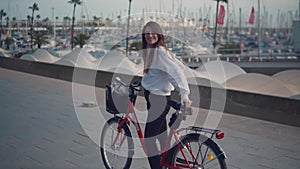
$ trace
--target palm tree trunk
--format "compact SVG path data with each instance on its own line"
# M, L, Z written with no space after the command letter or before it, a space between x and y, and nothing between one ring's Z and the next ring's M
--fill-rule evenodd
M31 50L33 47L33 26L34 14L34 10L32 10L31 24L31 34L30 38L31 36L31 41L30 46L31 44Z
M76 3L74 3L73 12L72 22L71 33L71 49L73 49L74 45L74 37L73 39L74 34L74 30L75 16Z

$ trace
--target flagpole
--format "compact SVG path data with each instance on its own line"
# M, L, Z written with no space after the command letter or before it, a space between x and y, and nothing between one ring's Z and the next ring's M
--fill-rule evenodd
M229 28L229 13L230 15L229 8L229 3L227 3L227 14L228 12L227 17L226 29L226 33L228 37L227 36L227 41L225 42L229 42L230 37Z
M216 47L216 43L217 29L217 25L218 15L218 11L219 7L218 9L219 5L219 1L221 0L217 0L216 10L216 14L215 27L214 33L214 37L213 46L215 51Z

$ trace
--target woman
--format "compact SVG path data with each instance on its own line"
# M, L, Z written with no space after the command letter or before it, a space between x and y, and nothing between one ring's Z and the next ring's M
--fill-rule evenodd
M147 149L148 160L151 168L156 169L161 168L160 163L160 156L156 144L156 140L158 140L163 150L167 137L167 125L166 116L170 108L170 107L167 103L170 98L171 91L175 89L179 92L183 104L188 105L191 103L188 96L190 91L188 85L186 78L183 72L184 65L175 58L168 49L163 34L161 27L155 22L150 21L143 27L142 42L142 53L144 64L144 75L142 81L142 85L145 90L144 92L147 103L148 115L145 130L145 141Z

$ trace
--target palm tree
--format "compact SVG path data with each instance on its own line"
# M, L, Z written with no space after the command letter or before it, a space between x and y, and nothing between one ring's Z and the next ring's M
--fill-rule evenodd
M32 6L28 6L30 7L28 8L32 10L31 23L31 47L32 49L33 37L33 31L34 33L33 26L34 16L34 12L39 10L38 4L36 3L35 2Z
M71 18L68 16L64 16L66 17L63 17L63 28L64 36L67 36L67 31L65 31L65 27L69 27L70 26L70 22ZM66 29L69 30L69 28Z
M85 34L81 33L76 37L74 38L75 42L75 44L80 46L80 48L84 48L83 47L87 42L89 38L89 36Z
M43 32L41 31L39 32L34 35L35 43L38 47L40 49L43 44L49 44L48 37L47 39L46 32Z
M18 26L17 22L16 21L16 17L12 17L12 26L14 27Z
M74 46L73 42L74 30L75 14L76 5L81 5L82 1L78 0L69 0L68 3L73 4L73 14L72 21L71 36L71 49L73 49L73 44Z
M13 38L9 36L7 36L5 40L6 45L6 49L9 50L10 46L13 41Z
M2 17L6 16L6 11L5 13L4 9L1 9L0 14L0 42L2 38L1 39L2 31ZM2 42L1 43L2 45Z
M34 22L34 12L39 10L38 4L36 3L35 2L32 6L28 6L30 7L28 8L32 10L31 22L31 49L33 45L32 44L33 44L33 40L34 26L33 28Z
M36 21L37 19L36 23L39 28L41 24L40 20L41 18L41 16L39 14L37 15L36 16Z
M6 22L6 27L9 27L9 24L10 20L9 22L10 18L8 16L5 18Z
M27 15L27 25L31 24L28 22L31 20L31 16L29 15Z
M49 27L49 25L50 19L47 17L42 20L42 25L48 27Z
M66 26L70 26L69 20L70 22L71 18L67 16L66 15L63 19L63 25Z
M0 23L2 28L2 17L5 17L6 16L6 12L4 10L3 8L0 12Z

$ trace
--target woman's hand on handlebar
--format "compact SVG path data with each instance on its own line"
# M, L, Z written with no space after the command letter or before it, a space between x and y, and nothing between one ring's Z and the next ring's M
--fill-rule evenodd
M189 100L189 98L186 98L182 100L184 108L184 112L183 110L184 115L191 115L192 114L191 107L192 102L193 101Z

